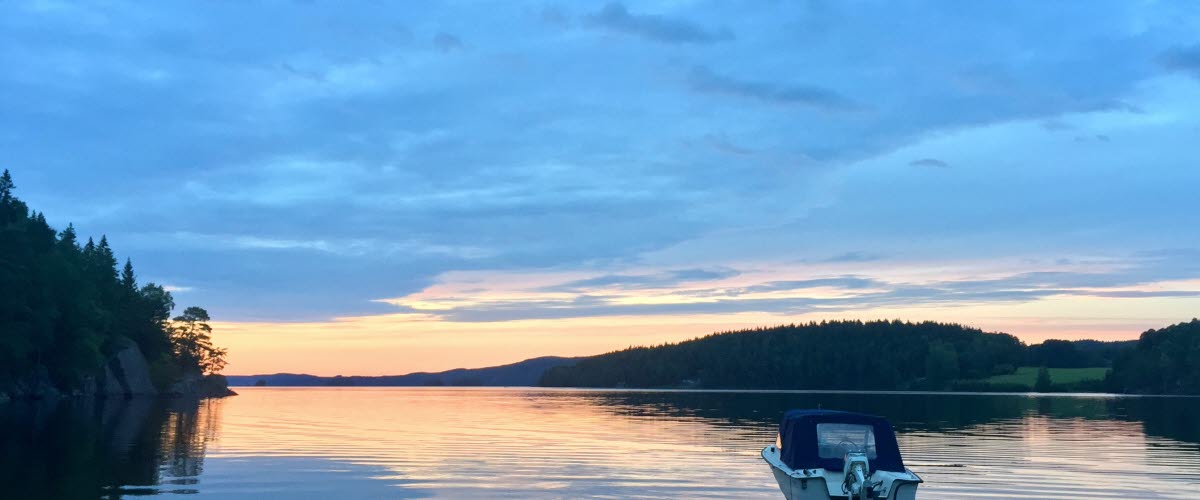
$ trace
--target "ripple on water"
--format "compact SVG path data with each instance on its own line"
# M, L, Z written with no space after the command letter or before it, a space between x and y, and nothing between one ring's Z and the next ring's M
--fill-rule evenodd
M923 498L1200 498L1200 422L1166 416L1198 410L1194 399L1089 398L891 394L586 391L523 389L369 388L245 388L238 397L203 402L197 407L150 410L143 427L159 428L160 432L131 432L129 444L96 454L96 464L127 464L98 480L97 494L117 491L125 494L184 493L225 498L500 498L782 498L758 451L774 440L776 420L787 408L820 406L886 415L895 423L907 465L924 478ZM16 484L23 498L62 497L14 472L5 484ZM79 421L66 418L39 424L48 437L58 424L79 427ZM110 443L113 423L100 422L93 438Z

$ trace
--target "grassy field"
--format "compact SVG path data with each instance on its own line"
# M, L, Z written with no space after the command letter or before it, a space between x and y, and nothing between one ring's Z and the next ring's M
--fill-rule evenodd
M1107 369L1103 367L1095 367L1091 368L1049 368L1050 377L1053 384L1065 384L1079 382L1087 380L1103 380ZM1035 384L1039 367L1019 367L1015 373L990 377L982 380L990 384L1018 384L1032 388Z

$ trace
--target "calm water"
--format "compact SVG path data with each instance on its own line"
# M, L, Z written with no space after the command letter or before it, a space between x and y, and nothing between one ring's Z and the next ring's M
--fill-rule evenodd
M808 407L865 411L888 416L897 428L906 464L925 479L922 498L1200 498L1200 400L1179 398L1043 397L985 395L586 391L525 389L360 388L239 388L241 396L197 403L130 402L125 404L33 406L26 404L0 405L0 498L119 498L154 494L228 498L782 498L758 452L774 439L776 422L785 408Z

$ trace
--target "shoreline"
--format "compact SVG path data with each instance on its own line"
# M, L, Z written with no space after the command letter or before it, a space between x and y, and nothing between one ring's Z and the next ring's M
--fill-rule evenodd
M612 392L635 393L734 393L757 394L845 394L916 395L979 396L1067 397L1084 399L1151 398L1200 398L1200 395L1146 394L1135 394L1088 392L991 392L969 391L886 391L864 390L816 390L794 389L707 389L685 388L619 388L573 387L509 386L288 386L278 385L276 386L230 386L240 389L248 389L252 391L267 389L304 390L375 390L398 389L430 391L445 390L470 391L501 390L515 391L520 390L551 392Z

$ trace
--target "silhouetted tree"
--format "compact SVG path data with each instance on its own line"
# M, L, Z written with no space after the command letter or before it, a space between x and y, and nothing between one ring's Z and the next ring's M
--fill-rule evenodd
M1046 392L1050 391L1053 385L1049 370L1046 366L1041 366L1038 371L1034 387L1034 390L1038 392Z
M129 294L135 294L137 289L137 285L135 276L131 261L130 259L127 259L122 271L120 283L122 288Z
M226 350L213 345L211 339L212 328L208 323L210 319L209 315L205 309L193 306L186 308L180 316L173 318L174 325L171 338L176 357L180 360L182 365L190 367L195 366L204 374L219 372L226 364L225 360Z

